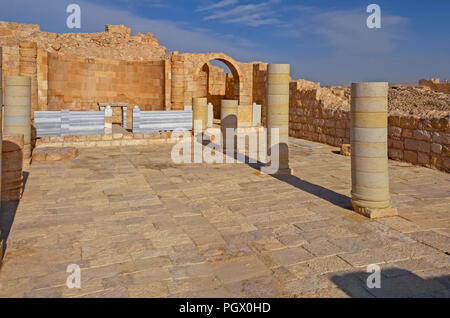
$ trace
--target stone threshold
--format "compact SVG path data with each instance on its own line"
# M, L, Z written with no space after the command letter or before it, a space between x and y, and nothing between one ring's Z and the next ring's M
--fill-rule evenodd
M171 132L156 132L154 133L128 133L124 134L120 133L97 135L82 135L76 136L72 135L68 136L50 136L42 137L36 140L35 148L50 147L75 147L79 148L102 147L134 146L152 145L159 144L169 144L176 143L177 140L171 138Z

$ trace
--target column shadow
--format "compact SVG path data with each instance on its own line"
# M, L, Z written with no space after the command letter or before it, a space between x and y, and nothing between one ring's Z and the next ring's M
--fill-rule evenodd
M305 180L299 178L293 175L273 175L274 178L284 182L298 189L313 195L329 202L336 206L349 210L353 210L351 201L351 197L346 196Z
M9 237L19 203L20 197L24 190L29 176L29 172L23 170L23 151L13 142L4 139L2 142L3 151L8 150L2 153L2 159L0 167L3 173L2 178L7 174L15 175L15 173L20 171L22 175L22 187L5 190L5 184L3 183L3 188L4 192L1 194L0 219L0 269L1 269L3 258L6 252L8 237ZM13 154L9 158L3 154ZM16 181L14 175L13 182ZM4 178L1 182L5 182ZM11 185L7 183L6 184L10 186ZM8 181L7 177L6 182Z
M439 276L428 279L420 277L410 271L398 268L390 268L385 270L381 270L379 282L379 288L369 288L367 282L375 282L371 273L361 272L331 276L331 281L348 296L354 298L409 298L413 297L426 298L450 298L450 275Z
M353 211L351 200L351 198L321 186L299 178L294 175L271 175L273 178L286 183L300 190L308 193L327 201L336 206ZM266 166L266 164L249 157L245 154L234 152L234 159L239 162L245 164L258 171L261 171L261 168ZM217 149L219 145L209 141L203 141L203 146ZM222 151L223 155L227 155L226 153Z
M11 202L1 202L0 217L0 268L1 270L3 258L6 253L8 237L9 237L19 203L19 201L15 201Z

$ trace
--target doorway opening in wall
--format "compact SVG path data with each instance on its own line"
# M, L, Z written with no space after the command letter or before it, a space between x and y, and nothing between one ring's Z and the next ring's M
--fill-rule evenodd
M229 62L225 60L215 59L207 62L203 64L200 74L200 82L198 96L206 96L209 104L210 102L213 106L214 120L214 124L220 124L221 102L224 99L230 99L239 100L240 88L240 80L238 72L234 66Z

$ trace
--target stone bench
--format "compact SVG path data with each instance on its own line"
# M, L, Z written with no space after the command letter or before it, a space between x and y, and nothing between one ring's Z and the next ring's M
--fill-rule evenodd
M60 111L34 111L34 126L36 130L36 137L51 136L83 135L104 134L104 129L105 115L103 111L75 111L64 110Z
M187 131L192 130L192 110L178 111L141 111L137 105L133 109L133 133L147 133L163 131L174 131L185 130Z

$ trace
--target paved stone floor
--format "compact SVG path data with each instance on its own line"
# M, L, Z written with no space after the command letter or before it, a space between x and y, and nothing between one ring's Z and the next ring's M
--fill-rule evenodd
M324 146L320 149L309 149L291 144L291 158L295 176L278 179L260 173L247 164L205 165L175 165L170 160L170 145L99 149L81 149L78 159L64 162L36 162L31 166L23 198L18 207L3 207L2 227L7 230L16 211L0 276L0 296L5 297L246 297L450 297L450 175L437 171L390 162L393 205L399 208L400 216L378 220L369 220L349 210L350 158L334 154L335 148ZM81 268L81 289L66 288L66 269L69 264L78 264ZM368 264L379 264L382 268L381 289L367 289Z

